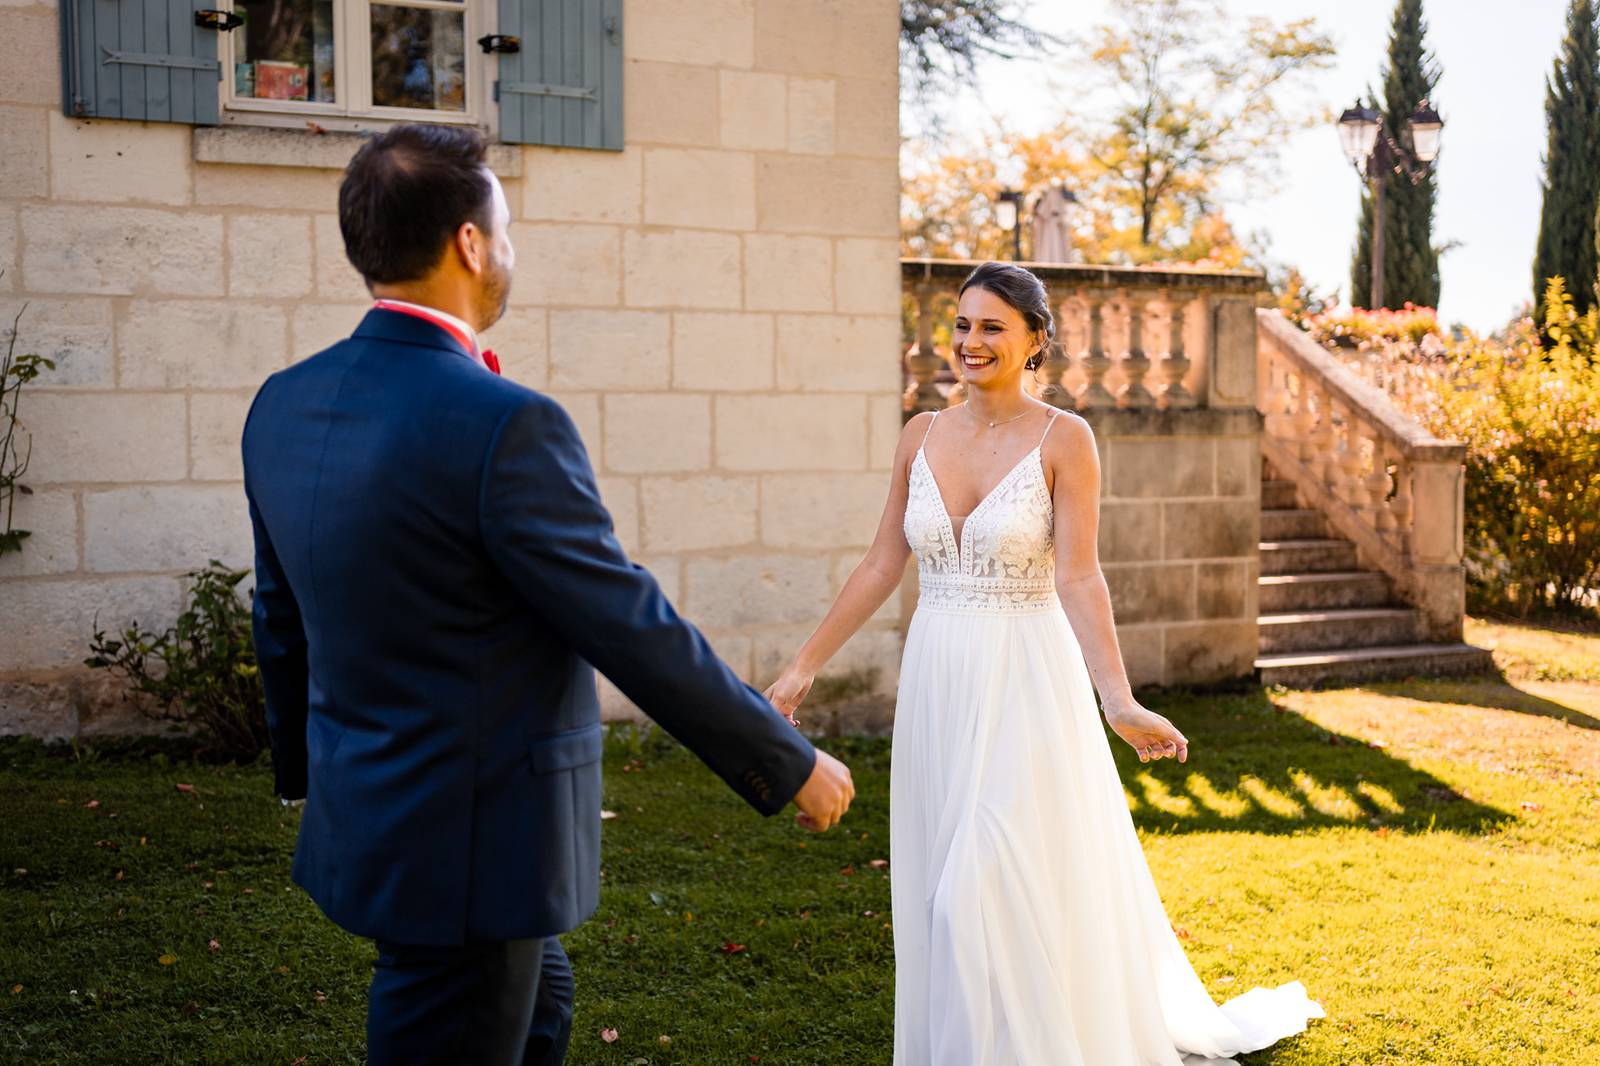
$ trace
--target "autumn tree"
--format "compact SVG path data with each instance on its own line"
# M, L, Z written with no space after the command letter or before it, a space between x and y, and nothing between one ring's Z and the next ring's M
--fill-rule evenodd
M1095 28L1088 41L1089 75L1098 83L1082 117L1090 136L1082 142L1105 179L1137 213L1139 242L1146 247L1169 244L1176 238L1162 231L1163 226L1187 227L1214 214L1220 188L1229 183L1271 184L1280 146L1296 130L1325 117L1323 109L1294 105L1287 97L1332 60L1334 45L1310 18L1279 24L1265 17L1235 18L1209 0L1112 0L1113 20Z
M973 74L980 59L988 57L1011 59L1027 53L1040 53L1062 42L1030 25L1021 17L1027 5L1019 0L900 0L900 31L902 66L913 96L925 96L934 88L941 87Z

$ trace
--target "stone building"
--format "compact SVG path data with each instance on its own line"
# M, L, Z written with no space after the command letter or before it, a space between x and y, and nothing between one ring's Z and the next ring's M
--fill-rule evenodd
M468 0L458 10L322 0L244 6L245 27L196 26L194 13L140 0L5 0L0 18L0 315L18 322L18 349L54 358L59 368L26 388L21 413L33 435L33 458L15 523L33 532L23 552L0 557L0 730L71 736L109 726L108 701L81 665L94 624L166 624L178 609L183 573L214 559L247 567L252 553L237 450L243 418L264 376L349 333L369 298L342 255L335 189L360 131L399 118L478 122L503 141L492 158L512 204L519 271L508 316L488 335L510 375L561 400L581 428L622 541L745 677L769 677L815 623L875 529L899 424L897 209L897 6L890 0ZM841 669L875 669L878 691L892 687L900 642L897 606L851 643ZM258 32L247 22L277 10L299 17L299 36Z

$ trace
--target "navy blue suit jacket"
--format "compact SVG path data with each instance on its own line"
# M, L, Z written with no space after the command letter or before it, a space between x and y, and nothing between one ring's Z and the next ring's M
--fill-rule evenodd
M624 557L598 493L584 448L569 417L555 401L489 372L439 327L412 316L374 309L351 338L270 377L258 393L244 431L243 458L256 546L255 640L266 696L277 788L285 798L306 798L292 874L332 920L356 934L408 944L441 945L553 935L573 928L593 912L598 898L601 731L593 670L597 668L763 814L781 811L809 776L816 752L768 703L717 658L699 632L676 613L650 575Z

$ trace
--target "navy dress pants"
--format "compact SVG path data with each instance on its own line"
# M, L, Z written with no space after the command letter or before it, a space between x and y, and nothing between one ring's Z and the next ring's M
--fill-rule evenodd
M374 976L370 987L367 1025L369 1066L561 1066L570 1036L574 985L570 964L557 938L546 938L446 947L409 946L380 941Z

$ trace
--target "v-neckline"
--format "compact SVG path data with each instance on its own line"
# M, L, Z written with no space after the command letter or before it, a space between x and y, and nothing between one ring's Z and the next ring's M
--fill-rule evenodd
M963 519L963 525L960 535L955 532L952 517L937 478L925 453L925 446L919 446L917 456L927 473L939 502L941 514L955 547L958 567L964 557L965 533L971 521L993 497L1023 466L1026 461L1042 450L1042 441L1014 463L968 513Z

